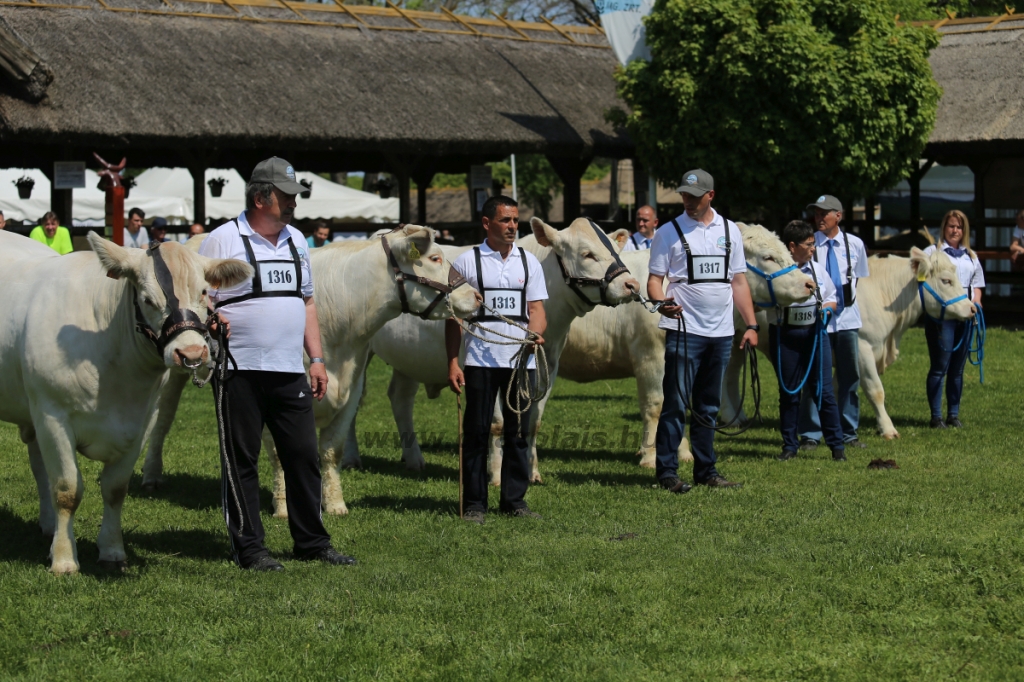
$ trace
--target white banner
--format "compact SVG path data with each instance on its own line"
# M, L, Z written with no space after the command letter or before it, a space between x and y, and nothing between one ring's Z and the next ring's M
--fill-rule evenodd
M625 65L634 59L650 60L651 56L645 41L645 29L641 20L652 11L653 0L596 0L602 24L612 48L621 64Z

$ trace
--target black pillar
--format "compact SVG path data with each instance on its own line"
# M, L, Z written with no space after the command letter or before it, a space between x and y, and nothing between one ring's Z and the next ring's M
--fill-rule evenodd
M912 173L908 179L911 191L910 198L910 221L912 230L918 230L922 225L920 206L920 182L934 164L934 160L927 160L925 164L920 166Z
M649 203L648 191L649 185L647 172L643 165L637 158L632 159L633 169L633 179L635 206L634 210Z
M870 195L865 198L865 214L864 229L860 235L867 248L874 248L875 244L875 231L876 227L875 216L876 199L875 195Z
M610 221L615 221L618 219L619 205L619 165L620 161L617 159L613 159L611 169L609 195L609 203L607 219Z
M410 223L410 209L411 199L410 194L411 186L409 173L404 167L395 173L398 184L399 199L400 203L399 220L402 223Z
M984 182L988 171L991 166L991 162L978 162L970 165L974 178L973 222L972 229L972 246L975 250L985 248L986 244L985 211L986 206Z
M417 183L417 196L418 220L420 225L425 225L428 223L427 212L427 190L436 172L436 164L433 159L419 159L415 165L412 174L412 179Z
M41 169L50 181L50 210L57 215L59 224L66 227L70 230L73 226L73 189L55 189L55 170L54 165L51 161L48 168ZM72 160L71 150L65 146L54 156L53 161L67 161ZM36 221L43 216L35 216Z
M581 188L580 183L583 175L591 161L591 157L580 158L564 157L555 157L549 156L548 159L563 183L563 220L567 225L582 215L581 206Z
M205 164L191 165L188 169L192 177L193 181L194 221L205 226L207 222L205 200L206 191L205 174Z

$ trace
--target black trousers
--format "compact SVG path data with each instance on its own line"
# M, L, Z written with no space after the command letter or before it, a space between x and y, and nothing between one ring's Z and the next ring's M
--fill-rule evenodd
M529 484L530 458L528 431L534 412L535 405L521 419L507 408L504 392L513 373L513 369L468 366L464 369L466 402L463 451L464 467L463 483L464 511L486 511L488 491L487 460L495 401L500 394L504 421L504 439L499 510L508 511L527 506L524 499ZM536 370L528 370L531 386L536 383Z
M303 556L330 546L330 538L323 524L321 514L321 478L311 391L305 374L239 370L225 382L225 395L228 407L225 426L233 444L237 475L236 486L243 507L244 527L240 524L239 513L222 460L222 502L234 560L244 568L268 552L264 544L265 533L260 517L260 491L257 466L263 428L265 424L272 434L286 482L288 520L296 556ZM214 383L215 397L218 386Z

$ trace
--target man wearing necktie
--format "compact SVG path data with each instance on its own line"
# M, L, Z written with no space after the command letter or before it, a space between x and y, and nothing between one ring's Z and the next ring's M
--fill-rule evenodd
M844 443L847 448L860 448L867 447L857 437L859 422L859 384L858 331L862 325L859 308L856 302L856 288L858 279L869 276L866 250L861 239L840 229L843 211L841 202L835 196L823 195L806 208L814 213L816 251L814 257L823 268L837 289L837 311L829 325L829 338L835 365L836 390L835 397L839 407ZM805 396L801 403L801 414L799 427L802 451L815 448L822 439L822 431L815 401Z
M623 252L649 250L654 234L659 223L657 216L653 208L647 204L638 208L636 214L636 223L637 231L630 236L622 249Z

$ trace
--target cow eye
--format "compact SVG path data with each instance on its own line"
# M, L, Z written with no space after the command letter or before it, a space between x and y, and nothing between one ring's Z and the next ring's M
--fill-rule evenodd
M145 304L155 309L159 309L159 306L155 303L153 299L147 296L144 300Z
M586 258L596 261L598 260L596 256L595 257L593 253L587 252L583 254L583 257Z
M442 257L438 255L435 255L430 257L431 261L437 264L441 264L443 261Z
M951 286L952 285L952 281L950 279L944 278L943 277L942 282L943 284L947 286Z
M775 262L775 259L771 256L764 256L764 261L769 262Z

